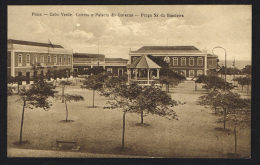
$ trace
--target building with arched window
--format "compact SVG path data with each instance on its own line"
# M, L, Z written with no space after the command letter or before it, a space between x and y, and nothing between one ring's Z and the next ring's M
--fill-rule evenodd
M47 75L46 74L50 69L54 70L65 69L72 71L73 66L71 62L69 63L68 64L66 59L73 59L73 55L72 50L64 49L61 45L57 45L48 43L43 43L27 41L8 39L7 64L8 78L13 77L20 75L25 75L23 76L31 77L33 74L32 65L38 63L42 64L41 65L41 70L43 75ZM57 57L60 57L66 61L64 64L64 62L60 63L57 64Z
M129 54L129 64L131 64L137 59L143 55L150 55L155 57L159 57L166 62L169 63L170 68L175 72L186 77L188 77L192 78L204 74L206 75L208 71L217 69L218 60L218 56L210 54L204 51L200 51L200 50L193 46L144 46L142 47L136 51L130 51Z

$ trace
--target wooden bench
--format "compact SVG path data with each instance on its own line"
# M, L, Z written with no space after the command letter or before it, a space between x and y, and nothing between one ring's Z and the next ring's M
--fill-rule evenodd
M77 142L73 141L66 141L56 140L56 143L59 147L60 145L60 143L70 143L76 145L77 145Z
M73 148L70 150L74 150L78 151L80 147L81 146L78 146L76 141L68 141L60 140L56 140L56 146L52 148L55 150L58 149L58 150L62 147L61 143L74 144Z

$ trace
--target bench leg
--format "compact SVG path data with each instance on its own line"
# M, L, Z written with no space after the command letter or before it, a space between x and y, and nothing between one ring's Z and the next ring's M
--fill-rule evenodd
M76 145L75 144L71 150L76 151L78 151L80 147L81 146Z

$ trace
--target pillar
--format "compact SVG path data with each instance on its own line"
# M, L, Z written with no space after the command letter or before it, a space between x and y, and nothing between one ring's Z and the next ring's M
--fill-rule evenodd
M135 69L135 80L137 80L137 75L138 69Z
M157 78L159 78L159 69L157 69Z
M131 78L132 70L130 68L130 80Z
M147 69L147 73L148 83L149 85L149 75L150 69Z
M127 69L128 82L129 84L129 69Z

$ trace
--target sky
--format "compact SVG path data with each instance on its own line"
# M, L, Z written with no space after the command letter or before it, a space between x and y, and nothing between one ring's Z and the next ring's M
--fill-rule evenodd
M252 5L150 5L144 6L140 5L116 6L74 6L51 5L53 6L8 6L7 24L8 34L8 39L13 39L46 43L50 41L54 44L62 45L65 49L70 49L78 53L96 53L103 54L108 58L123 58L128 59L130 50L134 51L144 46L194 46L200 50L206 50L211 54L214 47L219 46L223 48L215 48L213 53L219 56L220 61L225 58L225 52L226 50L227 60L240 60L251 61L252 51ZM180 15L183 17L167 17L167 14L173 15ZM77 16L77 14L89 14L89 16ZM62 13L66 14L70 13L72 16L62 16ZM132 17L125 17L126 13L134 16ZM154 16L158 13L158 17Z

